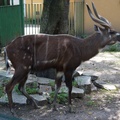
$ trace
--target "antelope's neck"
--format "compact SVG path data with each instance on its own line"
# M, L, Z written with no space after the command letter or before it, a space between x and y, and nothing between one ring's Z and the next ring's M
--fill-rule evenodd
M94 36L91 36L83 41L81 48L82 46L82 50L80 47L81 51L83 60L84 61L88 60L93 57L99 53L100 46L101 42L100 44L101 41L99 36L97 37L96 35L92 35Z

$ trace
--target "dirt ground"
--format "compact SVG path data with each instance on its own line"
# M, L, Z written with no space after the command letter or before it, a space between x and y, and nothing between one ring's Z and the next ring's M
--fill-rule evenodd
M23 119L24 120L120 120L120 86L119 88L120 82L120 52L111 53L105 52L104 53L100 53L95 57L88 61L82 64L78 69L82 71L83 73L92 75L96 75L99 77L99 81L103 81L109 83L115 84L119 87L116 91L112 91L100 90L95 91L88 95L86 94L84 98L85 99L72 99L73 106L75 110L75 113L68 113L66 112L67 108L67 103L64 105L62 105L58 104L57 106L59 110L60 111L54 111L51 109L51 105L41 106L41 108L39 109L35 109L30 105L16 105L15 110L18 117ZM12 116L9 110L8 105L2 105L1 103L0 108L0 113L8 115Z

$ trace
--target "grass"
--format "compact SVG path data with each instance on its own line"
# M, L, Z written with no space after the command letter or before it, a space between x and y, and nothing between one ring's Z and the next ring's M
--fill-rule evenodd
M82 37L80 38L84 38L83 39L88 37L88 35L84 34L80 36Z
M109 47L106 51L112 52L116 52L120 51L120 44L112 44L114 45L110 45Z
M119 98L119 95L117 95L118 93L118 91L108 91L103 89L99 89L101 90L97 91L97 94L96 92L92 92L91 95L87 95L86 94L84 103L87 107L91 108L94 107L98 107L107 106L108 104L112 104L116 102Z
M73 81L72 84L72 86L77 87L78 87L78 83L75 81Z
M1 84L0 87L0 99L4 94L4 88Z
M37 87L37 83L33 83L32 85L27 85L26 88L26 92L29 94L34 94L38 93ZM2 86L0 83L0 99L3 95L4 96L5 91L4 93L4 87L8 82L8 80L4 79L2 82ZM18 94L22 94L21 93L18 89L18 85L16 85L14 89Z
M85 97L86 101L86 103L85 101L86 106L90 107L94 107L97 106L97 101L91 99L93 98L89 95L86 95L86 99Z
M57 103L64 104L66 103L68 98L68 94L64 92L62 92L58 94L57 97ZM55 92L51 92L50 95L49 101L50 103L54 100Z
M5 92L4 88L7 83L8 83L9 79L5 78L6 79L1 80L0 87L0 99L3 95L4 97Z
M37 87L37 83L33 83L32 85L27 85L26 88L26 92L29 94L37 94L38 92ZM21 93L18 88L18 85L16 85L14 89L18 94L22 94Z
M49 84L52 88L53 87L55 86L55 82L54 81L50 81Z
M91 100L90 100L86 102L86 105L89 106L96 106L97 105L95 101Z

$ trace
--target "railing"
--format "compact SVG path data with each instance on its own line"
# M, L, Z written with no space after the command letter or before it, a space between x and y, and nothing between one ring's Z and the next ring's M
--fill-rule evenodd
M25 31L24 29L26 35L27 34L35 34L40 33L40 21L42 13L43 4L25 4Z

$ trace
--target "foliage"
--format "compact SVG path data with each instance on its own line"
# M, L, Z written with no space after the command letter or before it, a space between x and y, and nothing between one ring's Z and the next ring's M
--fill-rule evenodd
M1 80L0 87L0 98L4 95L5 91L4 90L5 85L8 83L9 79L5 78Z
M115 52L120 51L120 44L112 44L114 45L110 45L106 51L113 52Z
M35 25L40 23L40 19L37 19L35 20L31 18L29 19L27 19L25 20L25 24L31 25L29 24L34 25Z
M37 89L35 88L31 88L27 87L26 90L28 94L36 94L37 93Z
M88 106L97 106L97 103L93 100L92 100L91 96L87 95L86 96L86 100L85 104Z
M36 94L38 92L37 87L37 83L35 83L31 86L27 85L26 88L26 92L29 94ZM16 85L14 89L15 89L15 90L18 94L22 94L21 93L18 88L18 85Z
M68 94L64 92L62 92L58 94L57 97L57 103L64 104L66 103L68 98ZM52 102L54 100L55 92L51 92L50 94L50 98L49 101Z
M95 106L95 102L92 100L90 100L86 102L86 105L89 106Z
M1 84L0 87L0 99L4 94L4 88Z
M49 84L50 86L54 87L55 86L55 82L54 81L50 81Z
M85 38L89 36L85 34L84 34L80 36L82 37L80 38Z
M73 81L72 84L72 86L77 87L78 87L78 83L75 81Z

